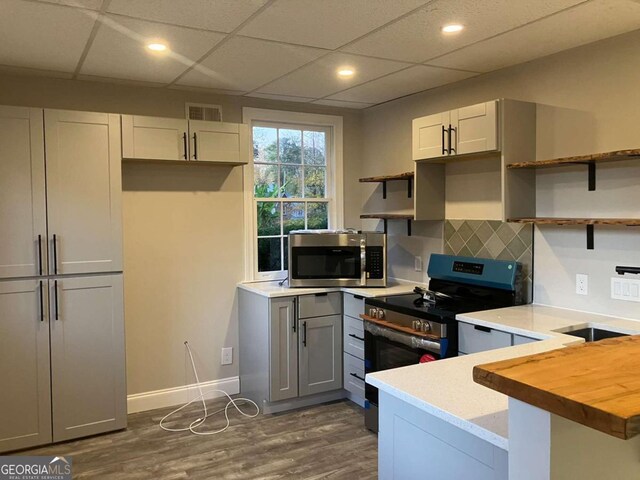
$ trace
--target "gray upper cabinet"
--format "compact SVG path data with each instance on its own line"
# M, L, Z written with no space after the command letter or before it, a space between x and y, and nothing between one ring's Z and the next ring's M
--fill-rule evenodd
M299 390L300 396L326 392L342 388L342 318L340 314L299 320Z
M49 357L49 323L46 309L47 299L47 290L45 281L31 280L0 282L0 378L3 392L0 396L0 451L9 451L48 443L52 441L51 424L50 376Z
M122 158L158 160L188 160L188 121L184 119L165 118L133 115L122 115Z
M270 392L269 397L270 401L277 401L298 397L298 336L295 309L296 297L287 297L270 300L269 360Z
M46 270L47 260L46 220L44 147L43 130L43 109L15 107L0 107L0 226L0 278L23 277L40 275L40 265Z
M126 389L122 275L107 275L101 276L50 280L51 368L53 427L54 441L60 441L95 434L126 427Z
M45 125L47 177L47 202L50 261L50 274L74 274L122 271L121 164L120 116L112 114L53 110L45 110Z
M168 118L128 115L122 115L122 155L124 159L188 161L206 162L233 165L247 164L251 154L250 143L250 133L248 125L223 122L202 121Z
M445 112L430 115L414 119L412 125L412 147L413 160L421 160L449 156L499 150L498 121L498 101L494 100Z

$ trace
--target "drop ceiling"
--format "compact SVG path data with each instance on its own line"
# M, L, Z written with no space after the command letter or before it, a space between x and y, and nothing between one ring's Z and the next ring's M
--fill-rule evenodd
M141 83L163 88L202 89L214 92L353 108L363 108L523 62L640 28L640 2L631 0L208 0L0 0L0 69L67 78ZM153 39L168 43L171 52L153 56L144 46ZM466 28L459 34L443 35L441 26L451 23L462 23ZM352 78L337 78L336 69L351 66L356 72Z

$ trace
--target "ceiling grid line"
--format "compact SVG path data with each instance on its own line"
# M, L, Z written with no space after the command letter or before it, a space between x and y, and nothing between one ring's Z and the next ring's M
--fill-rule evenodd
M95 16L95 21L86 43L73 73L72 79L76 80L78 76L100 27L102 24L102 18L112 0L103 0L99 12L89 11L93 13L86 13L90 16Z

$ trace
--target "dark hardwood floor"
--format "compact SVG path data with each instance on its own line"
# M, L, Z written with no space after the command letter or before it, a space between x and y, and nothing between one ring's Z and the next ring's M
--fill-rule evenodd
M373 479L377 477L377 437L363 427L363 410L347 400L274 415L264 415L251 419L240 416L235 410L230 414L231 427L222 434L204 437L182 432L176 433L162 431L157 424L161 418L172 409L163 409L129 415L129 425L127 430L70 442L19 452L22 455L52 455L73 456L74 479L98 478L103 479L261 479ZM208 419L207 429L221 428L224 424L224 414ZM200 415L194 407L182 415L176 415L178 425L180 418L193 420ZM219 400L208 402L213 410L221 407L226 403Z

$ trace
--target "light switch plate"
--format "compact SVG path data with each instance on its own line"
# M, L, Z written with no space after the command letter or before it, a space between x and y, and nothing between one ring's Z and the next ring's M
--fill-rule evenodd
M224 347L223 349L222 347L221 358L221 365L229 365L233 363L233 348L231 347Z
M415 256L414 259L414 265L415 271L420 272L422 271L422 258L419 256Z
M621 276L619 277L611 277L611 298L621 300L637 302L640 302L640 280L638 279L625 278Z

